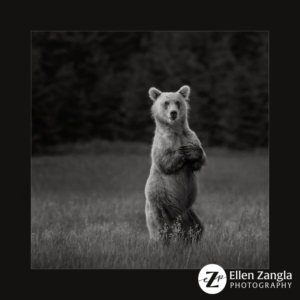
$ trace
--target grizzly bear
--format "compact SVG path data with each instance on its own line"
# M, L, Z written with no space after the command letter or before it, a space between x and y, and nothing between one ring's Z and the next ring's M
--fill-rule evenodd
M149 91L149 95L153 102L151 112L156 124L156 128L152 146L151 155L152 163L149 176L145 186L146 205L145 209L146 215L146 221L151 239L157 240L161 238L168 240L174 231L174 224L179 224L180 232L184 234L182 236L186 241L189 232L197 232L197 241L201 237L204 228L202 223L192 208L192 206L195 201L197 193L197 184L196 171L199 171L204 164L206 159L206 155L196 134L189 128L188 118L190 87L185 85L176 92L162 92L152 86Z

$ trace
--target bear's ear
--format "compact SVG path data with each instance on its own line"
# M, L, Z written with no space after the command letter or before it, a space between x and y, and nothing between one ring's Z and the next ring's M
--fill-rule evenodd
M190 87L186 85L182 86L178 92L179 93L186 99L188 99L188 98L190 94Z
M158 97L163 93L154 87L153 87L149 89L149 94L150 98L154 101L156 101Z

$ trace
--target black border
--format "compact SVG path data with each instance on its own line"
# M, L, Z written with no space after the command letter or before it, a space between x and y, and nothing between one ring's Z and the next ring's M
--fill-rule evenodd
M90 9L87 4L83 5L67 2L57 7L52 5L47 7L40 1L33 6L24 8L18 7L17 17L23 14L31 21L27 26L19 23L14 30L9 31L3 47L6 52L3 57L6 77L4 89L7 93L3 100L13 114L4 114L4 124L8 124L7 129L4 125L3 147L10 146L4 158L5 169L4 200L12 206L7 213L9 221L6 225L11 229L8 241L4 244L9 245L11 268L17 273L24 272L20 279L28 278L33 291L35 286L43 287L47 293L56 292L61 288L71 293L82 290L85 296L94 290L100 297L105 292L109 292L111 296L116 293L127 295L138 295L143 292L149 296L175 296L204 295L197 283L199 270L30 270L30 159L31 155L30 124L31 107L30 102L30 39L31 31L62 30L137 31L158 30L171 31L237 31L254 31L270 31L270 245L270 271L287 271L293 273L293 288L289 290L224 290L219 295L233 294L248 295L274 294L291 293L295 286L297 273L293 270L295 256L292 251L297 249L296 220L294 204L298 201L297 185L298 181L297 172L298 150L296 146L298 111L292 107L293 101L298 102L296 89L298 76L290 74L296 67L297 53L294 45L297 35L288 29L275 30L258 23L259 15L264 19L266 15L256 7L238 7L242 10L237 14L233 11L234 19L226 13L224 21L225 10L221 7L215 7L210 15L204 7L197 11L185 6L180 7L178 13L158 7L147 8L131 11L134 16L123 13L127 2L110 12L104 7ZM250 20L254 21L251 26L244 23ZM125 14L126 23L122 23ZM166 16L171 16L171 23ZM296 170L295 175L289 170ZM188 23L191 28L185 29Z

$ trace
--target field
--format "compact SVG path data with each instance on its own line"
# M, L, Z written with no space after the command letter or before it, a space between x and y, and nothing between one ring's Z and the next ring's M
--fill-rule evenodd
M200 244L185 245L177 240L165 245L149 241L144 212L145 202L144 189L151 163L149 153L151 146L120 143L114 143L86 149L82 145L66 154L32 157L31 222L31 268L94 268L107 269L111 268L124 269L199 269L210 263L216 263L225 268L269 268L269 189L268 185L269 163L267 151L245 152L235 152L219 149L205 149L208 157L207 164L198 175L200 192L194 206L195 210L203 221L206 229Z

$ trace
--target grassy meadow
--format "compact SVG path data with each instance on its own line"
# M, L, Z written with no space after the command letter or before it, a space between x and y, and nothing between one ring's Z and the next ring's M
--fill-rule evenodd
M187 245L175 240L168 245L149 241L144 212L145 204L144 189L151 163L150 156L150 145L122 143L101 143L60 148L57 155L49 155L32 158L31 178L32 183L31 194L31 268L58 268L143 269L199 269L210 263L216 263L225 268L269 268L269 190L268 185L269 163L267 151L243 152L236 152L220 149L205 149L207 154L207 164L198 175L199 183L199 194L194 207L205 226L205 233L200 243Z

